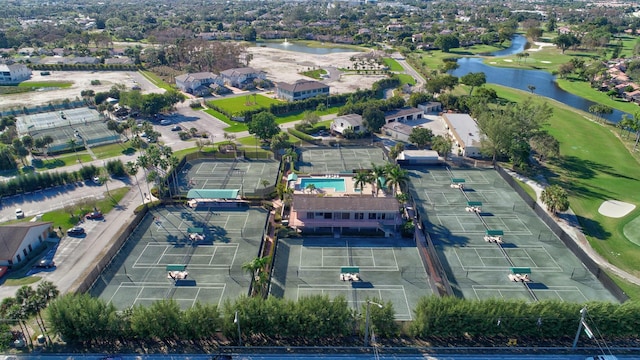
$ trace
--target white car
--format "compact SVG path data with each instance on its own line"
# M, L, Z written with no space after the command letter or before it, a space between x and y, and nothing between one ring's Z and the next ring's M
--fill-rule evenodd
M172 124L172 121L168 119L164 119L160 121L160 124L163 125L168 125Z
M22 209L18 208L15 212L16 216L17 219L21 219L25 217L25 215Z

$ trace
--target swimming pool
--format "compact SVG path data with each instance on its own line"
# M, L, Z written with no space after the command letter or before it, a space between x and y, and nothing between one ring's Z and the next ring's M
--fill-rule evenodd
M310 184L312 184L318 189L332 189L337 192L345 192L345 180L342 178L302 178L300 181L300 189L303 190Z

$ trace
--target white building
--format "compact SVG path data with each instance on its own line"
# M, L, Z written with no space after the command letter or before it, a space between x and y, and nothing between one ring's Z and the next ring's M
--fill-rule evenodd
M335 133L344 134L344 131L348 129L352 130L355 133L359 132L363 130L363 120L361 115L355 114L347 114L340 116L336 117L331 124L330 130Z
M43 244L48 237L51 230L51 222L23 222L10 225L0 226L0 266L6 266L10 267L21 263L28 259L30 254Z
M396 160L398 164L407 165L428 165L441 164L444 162L444 158L440 157L437 151L429 150L403 150L398 156Z
M452 137L454 144L458 149L457 154L462 156L471 157L480 157L481 139L480 131L476 122L469 114L456 114L446 113L441 115L445 122L447 130Z
M210 72L200 72L198 73L189 73L180 75L175 77L176 85L180 90L191 94L200 95L204 95L210 92L208 86L215 83L222 85L222 81L220 80L218 76Z
M23 81L29 80L31 76L31 70L23 64L13 64L9 65L5 64L0 64L0 84L2 85L17 84Z
M386 135L390 137L395 140L406 142L409 142L409 137L413 131L413 127L403 123L397 122L394 122L386 124L382 127L382 132Z

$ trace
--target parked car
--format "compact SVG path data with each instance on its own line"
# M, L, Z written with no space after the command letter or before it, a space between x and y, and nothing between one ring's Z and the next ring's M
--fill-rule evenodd
M172 121L168 119L164 119L160 121L160 125L169 125L173 122Z
M178 125L176 125L172 127L171 130L172 131L180 131L183 129Z
M67 235L70 236L80 236L84 234L85 234L85 232L84 228L80 227L73 227L67 231Z
M88 220L99 220L104 218L103 214L99 211L94 211L87 214L86 214L85 218Z
M101 185L101 180L99 176L94 176L92 180L93 180L93 182L99 185Z
M51 268L55 266L55 262L53 260L49 259L41 259L36 265L36 267L41 268Z
M15 212L16 216L17 219L21 219L25 217L25 215L22 209L18 208L17 208Z

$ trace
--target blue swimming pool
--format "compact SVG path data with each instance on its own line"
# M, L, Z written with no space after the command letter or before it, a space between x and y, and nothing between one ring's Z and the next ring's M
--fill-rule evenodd
M309 184L313 184L316 189L332 189L337 192L345 192L345 180L342 178L302 178L300 182L300 189L304 190Z

